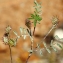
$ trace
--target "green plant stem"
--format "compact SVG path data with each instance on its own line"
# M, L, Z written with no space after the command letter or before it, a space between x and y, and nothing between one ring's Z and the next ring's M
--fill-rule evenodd
M9 44L10 55L11 63L13 63L12 60L12 55L11 50L11 46Z

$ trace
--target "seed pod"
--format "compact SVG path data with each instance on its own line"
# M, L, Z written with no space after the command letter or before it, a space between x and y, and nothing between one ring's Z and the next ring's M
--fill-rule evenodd
M25 20L25 24L30 30L31 28L31 23L29 19L27 19Z
M5 32L3 38L3 42L6 44L8 44L9 37L9 33L11 29L12 28L8 25L5 30Z
M53 17L52 19L52 23L53 25L58 24L58 18L57 17Z
M8 25L5 30L7 34L8 33L9 33L11 29L12 28Z

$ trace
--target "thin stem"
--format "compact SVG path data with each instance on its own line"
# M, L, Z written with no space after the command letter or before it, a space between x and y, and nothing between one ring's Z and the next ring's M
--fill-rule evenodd
M46 38L50 33L57 25L58 24L53 25L52 27L48 32L40 43L40 44L43 43L43 44L47 51L48 50L49 52L50 53L49 49L48 48L47 50L46 43L44 41Z
M46 38L50 33L57 25L57 24L53 25L52 27L48 32L43 39L39 44L43 43L44 45L44 41ZM46 48L45 45L44 47ZM37 47L36 46L36 48L37 48Z
M53 25L52 27L43 39L45 39L55 27L57 24Z
M32 36L31 29L30 30L30 36Z
M11 50L11 46L9 44L10 55L11 63L13 63L12 60L12 55Z
M31 52L29 54L28 59L27 57L26 63L28 63L28 61L31 56L33 52L33 40L31 32L31 31L30 29L30 33L31 45Z
M30 33L31 43L31 50L33 50L33 40L31 32L31 31L30 29Z
M31 57L32 53L29 53L29 55L26 61L26 63L28 63L29 58Z
M35 28L34 26L33 35L34 36L36 26Z

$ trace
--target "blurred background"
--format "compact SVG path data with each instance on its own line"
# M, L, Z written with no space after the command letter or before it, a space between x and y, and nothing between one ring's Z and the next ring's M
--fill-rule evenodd
M25 25L25 20L30 17L30 14L34 12L34 6L33 8L34 4L34 0L0 0L0 63L10 63L10 58L9 47L7 45L3 44L3 42L2 38L5 32L5 27L6 29L7 25L9 25L13 28L11 29L14 30L19 34L20 34L19 27L22 27L27 28ZM37 1L42 3L42 20L39 25L38 23L37 25L34 37L34 48L36 45L36 43L40 41L45 36L52 26L52 24L51 20L53 16L57 16L59 20L59 24L58 24L57 28L52 31L45 40L47 44L50 44L50 41L53 40L56 42L58 41L59 42L61 41L54 39L54 35L57 34L62 38L63 38L63 34L62 36L63 32L63 0L37 0ZM42 51L44 52L43 56L41 56L40 57L39 52L35 52L34 55L33 53L28 62L29 63L63 63L63 51L61 49L57 48L59 52L57 52L57 53L52 50L51 49L52 53L50 55L46 50ZM25 40L22 38L19 39L16 46L14 47L12 47L12 53L13 59L13 63L25 63L27 58L28 58L28 54L30 54L26 51L30 49L30 40L28 36ZM16 36L14 35L12 31L11 36L12 38ZM33 25L31 28L33 32Z

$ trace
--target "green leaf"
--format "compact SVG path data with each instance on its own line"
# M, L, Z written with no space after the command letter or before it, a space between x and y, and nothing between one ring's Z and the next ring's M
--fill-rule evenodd
M62 44L61 46L58 42L57 45L62 49L63 49Z
M48 46L45 44L47 43L43 42L44 46L48 53L51 53L50 49L46 47Z
M41 48L40 51L40 55L43 56L43 53Z
M20 36L16 33L18 32L14 31L12 32L18 37L16 38L20 38Z
M35 28L36 26L36 25L38 22L39 24L42 19L39 14L41 10L40 11L41 5L42 4L39 4L36 0L34 1L35 7L34 5L35 9L35 10L33 14L30 15L32 16L28 19L33 20L34 26Z
M8 37L3 37L3 40L5 44L8 44Z
M22 36L25 40L28 35L29 37L28 31L27 33L27 29L20 27L21 36Z
M14 45L14 40L12 39L10 39L8 43L11 47L12 46Z
M51 40L51 46L53 49L53 50L57 52L57 50L53 45L53 40Z
M12 39L9 39L8 45L9 44L11 46L16 46L16 44L17 40L15 39L16 40Z
M20 27L20 33L23 33L23 29L24 28Z
M63 38L59 38L57 35L53 38L55 38L60 41L63 42Z

